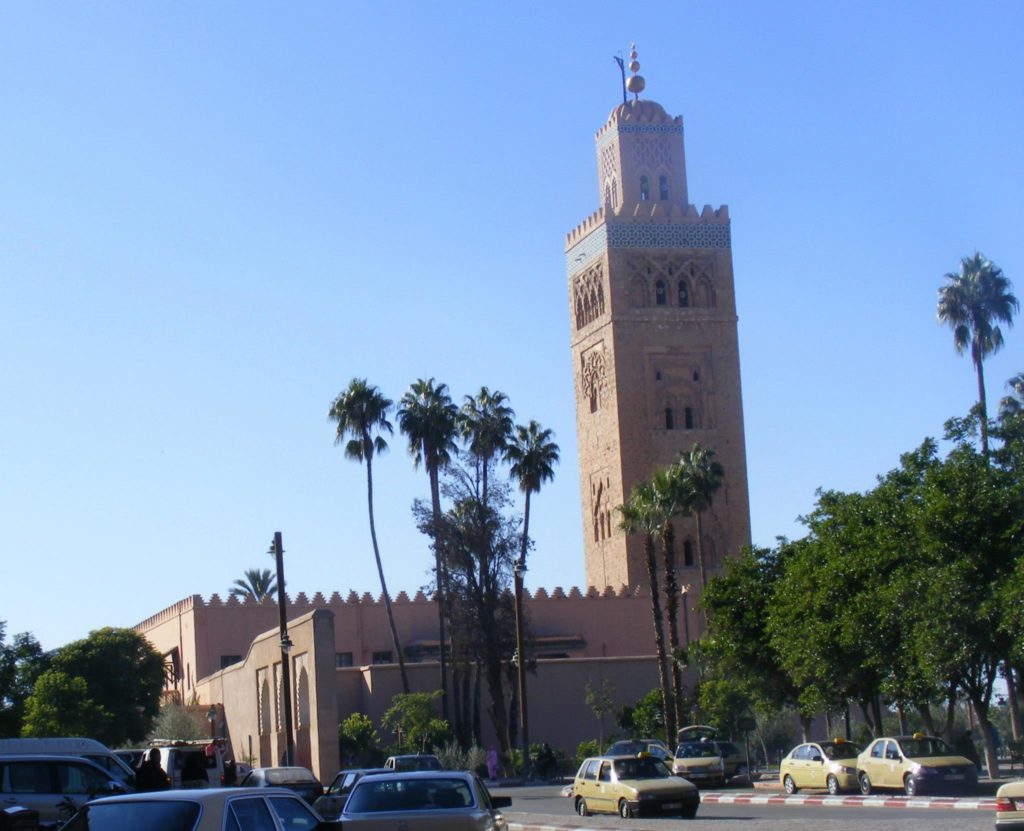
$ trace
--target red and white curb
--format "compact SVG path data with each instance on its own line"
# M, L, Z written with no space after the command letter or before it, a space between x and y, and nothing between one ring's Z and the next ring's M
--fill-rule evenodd
M707 793L701 793L701 803L714 804L738 804L763 805L856 807L861 808L909 808L918 809L929 808L951 810L996 810L996 800L991 798L919 797L881 796L775 795Z

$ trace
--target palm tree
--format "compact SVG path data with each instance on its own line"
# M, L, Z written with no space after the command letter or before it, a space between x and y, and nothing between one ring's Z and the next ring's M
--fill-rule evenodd
M971 356L977 375L982 454L988 456L987 409L983 366L984 358L999 351L1004 342L999 322L1012 326L1014 313L1019 310L1019 302L1012 292L1012 286L1000 268L976 251L973 256L962 258L959 271L946 274L947 283L938 290L937 319L953 328L954 346L958 354L962 354L970 347Z
M480 466L482 489L481 497L483 504L487 506L488 492L488 474L491 461L500 452L504 450L513 431L514 411L507 405L508 397L497 389L493 393L484 385L475 396L466 396L460 415L459 429L471 452L476 458Z
M260 603L264 598L272 596L276 588L276 578L269 569L247 569L244 573L244 579L235 580L229 594L242 600L251 599Z
M619 527L628 534L638 533L643 535L643 549L647 568L651 599L651 608L663 711L667 723L674 709L669 686L658 584L655 538L661 527L661 519L650 484L640 483L634 486L626 503L616 508L621 516ZM665 733L669 743L673 743L676 737Z
M667 469L660 468L655 471L650 482L651 493L660 523L658 534L661 538L665 579L664 587L669 628L668 634L674 709L666 718L669 722L669 735L674 736L676 725L682 722L682 673L679 661L680 650L678 627L679 586L676 574L674 541L675 537L674 518L680 515L684 508L683 494L678 467Z
M707 584L706 565L703 547L702 516L711 506L713 497L722 484L724 477L724 470L721 464L714 460L714 451L695 443L688 453L682 452L677 466L680 486L682 490L684 510L694 516L696 525L696 542L701 588L702 593Z
M526 701L526 663L523 642L523 578L526 568L531 493L539 492L543 483L552 480L554 476L554 465L559 461L559 447L553 440L553 432L549 429L543 429L534 419L527 426L517 425L513 437L505 444L504 457L510 464L510 472L524 494L524 516L520 558L514 570L516 648L518 656L517 673L523 759L525 765L529 757L528 723Z
M386 610L386 614L399 667L404 692L409 693L409 685L404 663L404 659L393 615L390 596L387 587L376 535L373 505L373 490L372 461L375 454L385 452L387 444L381 433L393 434L393 427L386 417L393 402L382 395L376 386L369 385L365 379L352 379L349 385L333 402L328 413L328 418L336 423L335 445L344 443L345 455L349 458L366 464L369 523L374 554Z
M448 465L455 447L458 413L445 384L437 384L432 379L417 379L402 397L397 414L400 430L408 437L408 448L417 468L422 463L426 469L430 485L434 539L436 595L438 601L442 717L448 720L448 696L445 618L445 573L443 567L439 539L441 527L441 512L439 482L439 471Z
M1018 373L1007 381L1006 386L1011 390L1011 394L1005 397L1000 401L999 412L1000 418L1024 413L1024 373Z

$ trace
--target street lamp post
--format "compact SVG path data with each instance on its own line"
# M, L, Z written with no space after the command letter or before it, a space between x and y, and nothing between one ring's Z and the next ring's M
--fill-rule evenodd
M529 749L528 720L526 696L526 659L523 641L523 579L527 569L524 557L516 561L513 569L514 579L514 604L515 610L516 660L518 688L520 725L524 775L529 773Z
M292 645L287 628L286 600L283 561L283 545L281 532L275 532L271 548L276 560L276 574L278 597L281 659L282 672L281 677L285 740L284 766L293 766L292 712L289 655Z

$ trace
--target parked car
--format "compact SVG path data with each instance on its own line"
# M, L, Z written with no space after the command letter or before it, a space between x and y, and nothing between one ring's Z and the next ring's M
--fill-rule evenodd
M218 787L223 784L225 751L223 745L217 742L201 741L161 741L155 742L150 746L161 751L161 765L169 777L172 789Z
M98 799L82 808L61 831L178 831L266 831L271 828L293 831L340 831L340 822L324 820L300 798L289 790L268 788L258 791L239 788L198 789L144 793Z
M911 797L917 793L971 790L976 787L978 778L977 768L970 760L953 752L942 739L920 733L909 736L882 737L872 742L857 758L858 779L861 793L868 795L875 788L900 789Z
M508 825L500 809L511 806L510 797L492 797L483 782L473 773L449 771L414 771L364 776L355 784L340 816L345 831L391 831L396 828L408 831L507 831Z
M699 786L720 786L725 784L725 769L723 757L716 743L708 739L697 741L688 741L680 743L676 749L670 772L677 776L681 776Z
M636 738L616 741L607 748L604 755L611 756L637 755L641 753L646 753L656 758L670 766L673 758L672 752L665 743L657 739L643 738Z
M804 743L792 749L780 763L779 780L787 794L794 794L801 788L823 788L833 795L846 791L855 791L859 788L857 765L857 758L862 749L858 744L838 738L832 741Z
M102 768L128 785L132 785L134 781L134 771L132 767L102 743L94 739L78 737L51 737L47 738L10 738L0 739L0 754L39 754L73 756L87 759Z
M41 827L55 827L66 820L81 806L95 797L126 793L131 789L120 779L103 768L84 758L55 754L0 754L0 812L16 805L38 812Z
M444 769L436 755L428 754L408 754L388 757L383 766L390 771L405 772L425 770L430 771L436 771Z
M119 749L112 752L134 771L143 760L147 750L143 748Z
M323 794L323 786L309 769L298 766L284 766L282 767L267 767L253 768L239 784L243 787L278 787L285 788L297 794L310 804Z
M687 780L669 773L664 764L654 757L629 755L596 757L585 759L576 773L572 787L572 796L576 813L581 816L597 813L617 814L623 818L644 815L662 815L669 814L691 819L696 815L700 800L696 786Z
M357 782L365 775L393 772L386 768L365 768L340 771L325 790L324 794L316 799L313 806L321 816L327 819L335 819L339 817L350 792Z
M996 815L995 828L999 831L1024 831L1024 780L1017 780L1000 785L996 795Z
M736 777L742 777L748 775L748 759L746 751L733 742L728 741L714 740L723 759L724 775L727 780Z

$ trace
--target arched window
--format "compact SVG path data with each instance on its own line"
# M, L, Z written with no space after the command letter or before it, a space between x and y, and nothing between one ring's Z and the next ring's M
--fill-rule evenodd
M610 183L606 183L605 188L604 199L607 204L611 204L611 187Z
M664 201L669 199L668 181L666 175L661 175L659 178L659 199Z
M694 565L693 543L689 540L686 540L683 545L683 554L684 566L691 567Z
M694 421L693 410L689 407L684 408L684 420L686 429L694 429Z
M674 430L674 416L672 408L670 407L665 409L665 430Z
M689 306L689 295L687 286L684 280L680 280L678 284L678 305L684 308Z
M648 178L645 176L640 176L640 201L647 201L649 198L649 189Z
M655 283L656 301L656 305L663 306L667 304L666 289L665 281L659 280Z
M618 200L618 195L617 180L613 178L611 188L612 186L612 194L611 203L613 207L617 206Z

